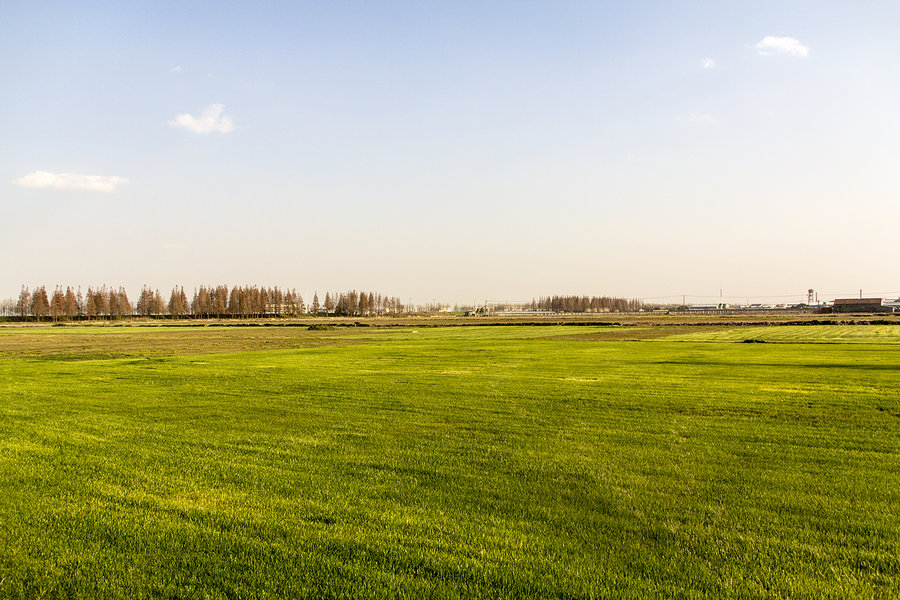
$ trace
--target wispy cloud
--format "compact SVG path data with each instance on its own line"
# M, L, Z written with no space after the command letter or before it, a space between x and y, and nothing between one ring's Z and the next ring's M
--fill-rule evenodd
M717 66L716 65L715 61L711 58L706 58L701 61L701 65L703 69L713 69Z
M224 105L220 104L213 104L203 109L198 117L188 114L178 114L174 120L168 122L169 126L183 128L193 133L202 134L206 134L214 132L227 133L233 131L234 127L232 118L224 115Z
M786 37L766 36L754 46L760 55L786 54L798 57L804 57L808 56L809 48L796 39L791 37Z
M128 182L127 178L116 176L84 175L75 173L55 173L44 171L35 171L13 181L14 184L25 187L36 188L47 188L59 190L82 190L104 192L115 192L118 186Z
M169 70L173 73L181 73L183 72L183 68L179 65L178 65Z

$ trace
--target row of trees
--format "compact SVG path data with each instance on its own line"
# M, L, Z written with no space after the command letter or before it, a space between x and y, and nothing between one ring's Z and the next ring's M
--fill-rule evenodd
M648 307L641 300L602 296L547 296L531 301L531 310L573 313L627 312L637 311Z
M135 304L130 301L124 288L89 287L85 294L79 289L56 287L50 294L43 285L31 291L24 285L17 299L0 301L0 316L61 320L84 319L112 319L129 316L184 318L241 318L294 317L303 315L364 316L396 315L414 309L403 304L399 298L372 292L327 292L322 300L316 292L308 305L295 289L220 285L196 288L190 300L183 287L175 286L166 298L158 291L144 285ZM525 304L482 306L475 311L486 314L500 310L523 310L571 313L628 312L651 308L639 300L602 296L570 296L543 296ZM435 310L435 307L418 307L418 310Z
M335 294L326 293L322 307L327 314L332 313L338 316L375 316L381 314L399 314L409 309L396 297L389 297L371 292L357 292L353 290L345 293ZM313 300L314 313L320 311L316 308L319 298L315 296Z
M113 318L133 315L134 311L124 288L89 288L84 295L79 288L77 293L70 287L58 287L49 295L45 286L41 286L30 292L24 285L16 301L7 300L0 304L0 316L34 317L39 319L52 318L53 320L104 317Z
M398 298L386 296L379 293L350 291L338 293L327 292L321 302L317 292L308 306L296 289L285 290L278 287L236 286L231 288L222 285L211 287L201 286L195 290L190 301L182 286L173 288L166 301L159 291L143 286L136 303L131 303L124 288L88 287L86 294L79 289L57 287L50 294L43 285L31 291L24 285L16 301L6 300L0 303L0 316L27 317L58 320L113 318L129 316L188 318L248 318L281 317L320 314L340 316L372 316L400 314L407 309Z
M473 309L476 314L492 314L496 312L521 311L560 313L595 313L618 312L633 312L658 308L659 305L649 305L638 299L633 299L605 296L595 296L556 295L534 298L530 302L514 302L486 303Z

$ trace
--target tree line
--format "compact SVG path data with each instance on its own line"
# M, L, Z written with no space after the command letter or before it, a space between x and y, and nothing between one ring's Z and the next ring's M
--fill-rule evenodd
M370 316L397 315L409 309L398 298L371 292L326 292L321 302L317 291L308 305L296 290L261 286L220 286L198 287L190 300L182 286L173 287L167 301L160 292L144 285L136 302L132 303L123 287L89 287L84 293L79 289L58 286L50 293L44 285L31 290L23 286L17 299L4 300L0 305L0 316L47 320L112 319L134 316L161 318L244 318L293 317L305 315L346 316Z
M175 286L167 296L146 286L142 288L136 302L132 303L123 287L114 288L105 286L89 287L85 293L79 288L57 286L51 293L43 285L31 290L23 286L18 298L0 301L0 316L49 320L114 319L135 316L155 318L245 318L294 317L314 315L337 316L385 316L417 311L434 312L444 309L441 304L416 307L405 305L397 298L373 292L326 292L322 299L316 291L308 304L295 289L259 286L199 286L190 298L182 286ZM640 300L605 296L554 295L535 298L530 303L514 304L497 304L470 308L477 314L490 314L496 311L519 310L537 312L576 313L630 312L654 308ZM470 311L469 307L456 306L457 310Z
M554 295L532 300L531 310L572 313L623 312L631 312L648 308L641 300L621 298L606 296L576 296L572 295L562 296Z

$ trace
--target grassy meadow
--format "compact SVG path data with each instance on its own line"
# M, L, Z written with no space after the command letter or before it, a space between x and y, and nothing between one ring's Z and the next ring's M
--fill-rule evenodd
M317 332L298 327L0 327L0 598L900 598L900 324L679 329L595 326L394 328L350 327Z

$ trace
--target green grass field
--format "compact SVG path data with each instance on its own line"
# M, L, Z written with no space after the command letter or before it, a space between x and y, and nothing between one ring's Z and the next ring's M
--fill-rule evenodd
M837 325L812 327L795 325L747 327L717 329L713 331L701 331L665 337L667 341L677 340L690 341L731 342L753 341L779 343L828 343L849 344L868 343L887 344L900 344L900 324L888 325Z
M606 327L476 327L383 329L48 327L0 328L0 598L464 598L900 598L900 325L723 329L665 336L665 331ZM742 344L749 334L783 343Z

